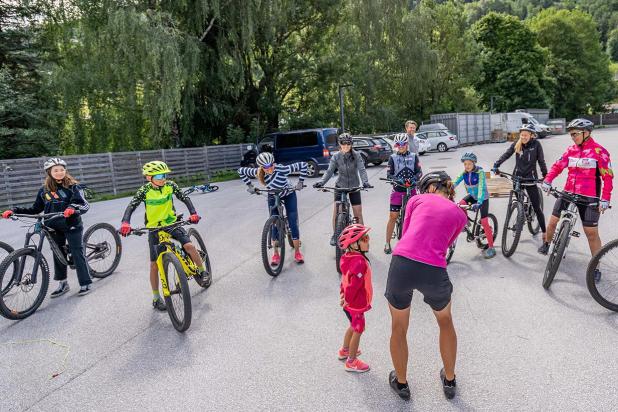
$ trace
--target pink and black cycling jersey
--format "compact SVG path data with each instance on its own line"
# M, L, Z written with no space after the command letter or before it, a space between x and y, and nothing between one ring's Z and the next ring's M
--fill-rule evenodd
M613 174L609 152L590 137L581 146L577 145L570 146L562 156L554 163L545 179L546 182L551 183L565 168L568 168L568 175L564 190L571 193L589 197L598 197L609 202L613 186Z

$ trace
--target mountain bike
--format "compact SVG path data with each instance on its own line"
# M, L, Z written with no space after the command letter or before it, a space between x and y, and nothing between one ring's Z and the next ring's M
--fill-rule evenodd
M610 310L618 312L618 238L604 245L598 253L593 256L588 266L586 274L586 279L587 287L594 300L602 306ZM594 279L596 269L601 270L601 279L596 283Z
M177 241L172 238L171 232L180 227L190 225L189 221L182 220L182 215L177 215L177 222L167 226L154 228L142 228L132 229L130 233L139 236L153 232L157 234L159 241L157 248L157 265L164 298L168 314L175 329L180 332L184 332L190 327L192 319L192 311L191 296L189 286L189 281L192 277L199 286L205 289L210 287L212 281L210 260L202 237L195 228L188 229L187 234L198 251L205 265L206 270L201 275L198 267Z
M266 271L269 275L274 277L280 274L283 267L285 257L286 239L292 249L294 246L288 220L281 198L281 193L286 192L290 193L298 189L285 188L283 189L260 189L256 188L254 192L258 195L264 193L274 197L274 205L269 210L269 212L276 210L278 214L272 214L267 220L264 225L261 238L261 252L263 264ZM280 256L278 265L272 265L272 257L277 254Z
M499 171L497 171L497 175L507 178L512 181L513 187L510 192L501 245L502 252L505 257L509 257L513 255L518 245L520 239L524 224L527 224L528 229L532 235L536 235L540 230L540 225L537 218L531 201L524 186L535 185L543 180L526 178ZM543 196L540 196L541 202L541 209L543 206Z
M44 218L47 222L57 218L64 218L62 213L52 213L40 215L13 214L10 219L27 223L28 229L23 247L12 252L0 263L0 314L8 319L15 320L23 319L33 314L43 302L49 285L50 272L48 263L42 252L45 239L49 240L50 247L54 255L61 263L74 269L74 265L70 251L67 245L57 245L52 236L55 230L46 225ZM86 260L89 267L91 276L97 278L104 278L110 275L118 266L122 251L120 239L114 227L107 223L98 223L87 229L83 236L83 241Z
M396 223L395 230L393 234L392 238L400 240L402 235L403 229L403 225L407 203L412 196L415 192L416 186L415 180L406 179L404 180L397 180L385 178L381 178L379 179L389 183L395 187L400 187L406 190L402 201L402 205L397 218Z
M579 214L577 205L583 203L590 206L598 206L598 203L588 203L583 201L589 197L562 191L552 188L549 193L557 198L561 198L569 203L567 209L562 211L557 226L557 228L551 241L549 258L545 270L542 284L545 289L549 289L553 280L562 261L566 256L566 251L570 242L571 237L579 237L581 234L573 229L577 221Z
M340 263L341 256L346 252L340 248L338 242L339 237L345 227L357 222L356 218L353 219L350 210L351 206L349 201L348 194L366 189L362 187L349 188L325 187L318 188L319 191L336 193L338 198L336 199L337 211L335 222L335 233L336 265L337 272L341 274Z
M470 217L469 213L472 209L471 205L459 205L459 207L467 212L467 223L461 233L466 233L466 242L476 242L477 247L484 250L489 247L486 234L480 222L480 209L477 209L473 218ZM494 242L498 233L498 223L496 217L490 213L488 215L488 220L493 233ZM455 251L457 240L455 240L449 247L446 254L446 260L449 264Z
M216 191L220 188L218 186L209 184L210 183L205 183L207 184L199 185L195 185L188 188L183 191L184 195L189 195L199 190L202 194Z

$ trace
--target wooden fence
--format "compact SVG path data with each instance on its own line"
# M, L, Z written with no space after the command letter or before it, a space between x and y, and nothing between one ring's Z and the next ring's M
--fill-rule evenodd
M101 153L97 154L64 156L69 166L70 173L77 179L92 189L98 194L116 194L134 191L145 182L141 170L144 163L154 160L164 160L172 170L172 178L202 176L209 178L213 172L229 169L236 169L239 165L247 144L211 146L195 148L158 150L134 152ZM47 157L0 160L0 210L9 207L31 204L44 179L43 165Z

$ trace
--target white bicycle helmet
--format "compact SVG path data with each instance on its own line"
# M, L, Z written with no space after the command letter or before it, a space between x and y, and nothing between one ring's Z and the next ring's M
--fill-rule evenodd
M44 164L44 170L47 171L53 167L59 165L65 167L63 168L67 168L67 163L63 160L59 158L49 158Z
M263 152L258 155L256 159L256 162L258 166L262 167L265 165L270 165L274 164L275 160L274 156L272 153L268 152Z
M567 129L568 130L576 129L592 131L594 127L594 123L586 119L578 118L573 120L568 124Z
M403 145L407 145L409 141L408 135L405 133L398 133L400 134L396 134L393 140L394 144L397 144L403 146Z

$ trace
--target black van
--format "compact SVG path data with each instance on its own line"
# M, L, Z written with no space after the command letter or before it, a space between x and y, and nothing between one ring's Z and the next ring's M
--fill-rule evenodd
M327 169L329 164L331 153L338 150L337 146L338 128L320 128L313 129L298 130L283 132L278 132L265 135L256 146L252 144L250 149L244 154L241 162L241 166L250 166L255 167L255 160L258 154L262 152L273 152L276 163L287 164L302 161L308 162L308 175L311 177L319 177L319 171Z

